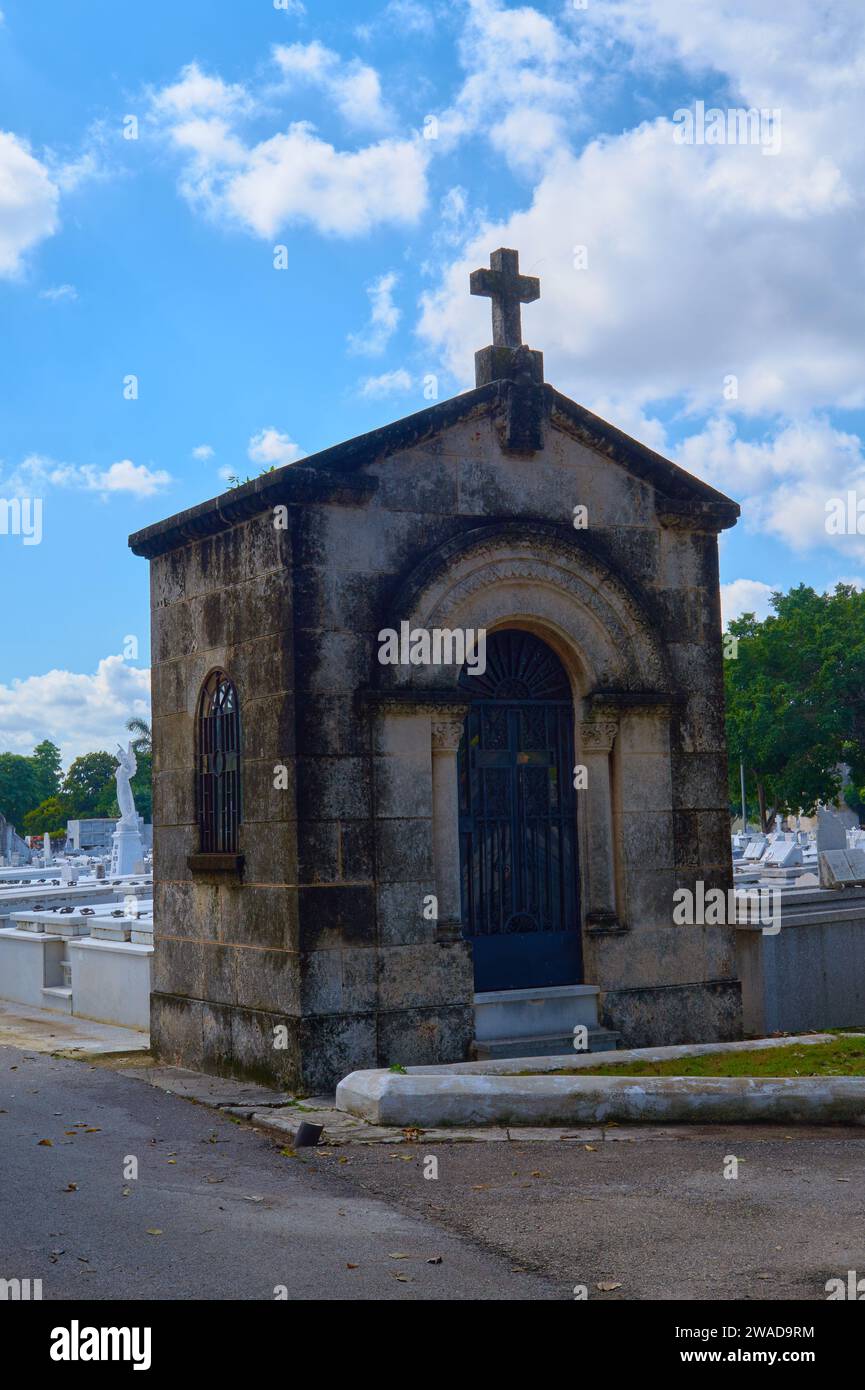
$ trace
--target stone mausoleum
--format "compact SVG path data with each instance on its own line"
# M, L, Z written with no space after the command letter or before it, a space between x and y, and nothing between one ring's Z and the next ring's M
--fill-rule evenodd
M538 297L538 281L519 272L516 252L500 249L470 287L493 300L493 345L476 354L477 388L264 476L133 535L131 548L151 561L154 749L155 962L151 1036L158 1056L186 1066L317 1092L357 1068L567 1051L580 1023L595 1046L663 1044L741 1036L741 1004L733 926L674 926L674 889L695 884L726 888L731 880L717 535L738 518L737 504L560 394L543 379L542 355L521 344L520 305Z

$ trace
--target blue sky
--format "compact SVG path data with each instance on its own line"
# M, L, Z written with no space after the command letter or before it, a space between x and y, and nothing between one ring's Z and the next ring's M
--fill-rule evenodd
M26 752L39 737L55 737L67 756L111 742L128 715L147 708L148 566L127 550L129 532L224 490L229 474L245 477L424 407L423 380L435 374L441 397L471 386L471 353L489 340L489 305L468 295L467 273L500 244L520 247L523 270L541 276L543 299L523 312L525 338L543 351L552 383L743 502L744 522L721 542L728 611L765 607L770 589L806 581L820 588L865 574L862 536L826 536L825 500L864 484L862 334L865 267L861 246L863 17L844 0L790 1L593 0L516 6L503 0L243 0L153 0L139 7L89 0L40 7L29 0L0 0L0 497L42 498L42 543L0 534L3 637L0 653L0 746ZM756 145L676 143L674 114L699 102L724 110L742 104L775 112ZM274 268L274 247L286 247L287 270ZM128 376L137 377L137 400L123 395Z

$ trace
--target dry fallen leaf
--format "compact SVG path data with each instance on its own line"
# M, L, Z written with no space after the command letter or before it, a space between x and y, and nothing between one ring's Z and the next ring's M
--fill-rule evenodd
M43 1146L52 1147L54 1142L49 1139L42 1139L38 1142L38 1146Z
M614 1281L599 1281L595 1286L598 1290L604 1292L613 1291L621 1287L623 1283Z
M346 1268L351 1269L356 1269L360 1266L357 1264L347 1262Z
M146 1232L148 1235L155 1236L160 1236L164 1233L161 1229L155 1228L148 1228Z
M443 1257L439 1256L428 1258L426 1262L433 1265L438 1265L443 1263Z
M589 1144L585 1144L584 1149L589 1152L593 1152L597 1151L596 1146Z
M389 1258L394 1259L402 1260L411 1258L410 1254L403 1252L389 1252Z
M76 1183L70 1182L64 1190L66 1192L70 1192L77 1191L78 1187Z

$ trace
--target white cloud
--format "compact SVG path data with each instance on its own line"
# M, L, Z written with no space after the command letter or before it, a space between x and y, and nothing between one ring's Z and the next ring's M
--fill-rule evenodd
M108 470L88 472L88 486L99 491L129 493L139 497L148 497L160 491L171 482L171 475L162 469L154 471L143 465L136 465L129 460L122 460L111 465Z
M317 41L306 44L278 45L274 47L273 56L290 91L304 83L321 89L351 127L384 132L394 125L394 116L383 101L379 76L376 70L358 59L345 61L335 52Z
M39 293L39 297L54 302L75 302L78 298L76 287L67 283L57 286L47 288Z
M751 0L716 0L711 7L695 5L689 0L618 0L609 0L597 10L594 20L634 47L637 62L652 59L657 66L681 61L696 71L729 73L742 92L759 89L763 106L807 94L820 90L829 96L861 87L861 48L865 19L861 7L848 5L847 0L824 0L819 9L809 0L787 0L782 10L769 3L756 4Z
M865 556L865 535L832 535L826 531L827 505L833 498L845 499L849 490L865 496L865 453L859 437L836 428L822 416L785 423L756 442L739 438L733 421L718 417L709 420L703 430L687 439L673 455L682 466L741 501L745 529L774 536L800 552L829 545L855 556Z
M671 123L661 120L614 139L592 142L578 158L563 150L548 161L529 207L483 229L444 273L439 288L425 297L420 332L463 386L472 383L473 349L488 340L484 310L466 294L468 276L499 245L519 248L523 271L542 275L542 299L523 313L527 341L544 348L548 376L560 389L585 399L615 391L641 405L678 398L691 410L709 410L722 403L726 377L738 377L738 409L751 413L865 401L861 364L861 328L854 306L865 290L865 268L846 201L828 189L816 208L799 207L795 189L810 185L803 198L816 197L813 158L762 158L757 149L691 148L673 144ZM758 207L749 196L752 179L762 180ZM770 186L776 186L778 207L768 207ZM578 268L583 248L588 267Z
M359 393L364 399L381 399L394 394L407 393L412 387L414 378L404 369L400 368L374 377L365 378L360 384Z
M773 590L772 586L756 580L740 579L721 585L721 600L723 624L726 629L730 621L748 612L754 613L759 620L766 618L772 611L770 600Z
M282 227L308 222L324 234L346 237L363 234L380 225L414 223L426 201L425 159L418 142L385 140L354 152L341 152L317 137L308 125L298 124L250 149L244 169L225 180L219 200L221 207L260 235L269 238Z
M366 289L371 302L370 322L362 333L347 335L351 351L362 355L380 355L388 344L400 321L401 311L393 302L393 292L399 278L395 272L389 272L382 275Z
M585 123L584 93L591 78L580 38L571 38L554 20L528 5L511 8L495 0L467 0L466 21L458 48L465 79L451 107L440 117L441 138L445 146L474 134L486 135L517 172L530 173L538 160L565 138L565 117L571 131Z
M0 485L7 495L30 497L39 496L49 489L55 487L97 492L105 496L120 493L142 498L152 496L169 485L173 478L165 470L152 470L145 465L136 465L128 459L115 462L107 469L101 470L92 465L72 465L58 462L45 456L33 454L27 457L8 474L0 474Z
M12 133L0 131L0 277L14 277L21 271L24 255L40 241L54 233L59 225L58 208L60 192L45 166L30 151L26 144Z
M133 716L150 718L150 671L129 665L119 654L101 659L94 674L81 674L59 669L0 686L0 747L7 751L29 754L35 745L47 738L58 744L65 767L74 758L91 751L102 750L114 752L117 743L129 741L124 723Z
M151 100L154 111L176 117L214 113L225 115L250 109L252 102L249 94L242 84L229 84L224 82L221 77L208 75L201 70L197 63L192 62L181 69L179 80L156 92L151 92Z
M417 35L431 35L435 30L437 16L432 7L423 4L418 0L390 0L383 11L382 20L387 27L395 28L400 32Z
M210 459L214 456L214 449L209 444L203 444L195 447L192 451L192 457L201 461L206 461Z
M268 467L273 466L279 467L293 463L304 456L304 451L285 434L280 432L273 426L268 426L249 439L248 456L252 461Z
M524 105L515 107L506 113L490 132L490 139L495 149L504 156L512 168L531 175L540 168L545 160L565 142L565 123L561 115Z
M215 219L235 222L268 239L290 226L308 224L327 236L352 237L383 225L413 225L427 201L426 165L429 153L420 139L387 139L353 150L340 150L317 135L311 123L297 120L268 138L249 143L236 126L254 105L245 88L205 75L193 64L182 70L180 81L151 96L151 115L185 161L180 176L180 190L191 204ZM338 67L344 101L359 114L366 105L368 115L374 108L373 83L365 71ZM298 54L287 62L288 69L315 77L322 69L329 71L329 50L314 44L289 46L278 52Z
M642 410L655 403L706 414L722 408L725 377L738 377L737 411L751 416L865 404L859 306L865 293L865 265L859 232L865 159L860 133L865 115L865 10L834 0L818 7L801 0L779 10L739 0L708 7L681 0L595 5L571 16L573 38L530 6L508 11L493 0L472 0L462 50L467 77L443 132L485 130L509 160L529 166L537 148L535 186L527 205L473 233L426 300L419 330L462 386L473 383L473 350L489 339L486 313L466 292L468 274L499 245L518 247L524 270L542 276L542 299L524 313L527 339L545 350L549 380L584 401L613 394ZM585 109L569 43L580 42L588 55L602 55L610 82L610 51L600 48L605 37L628 41L634 70L656 77L674 61L690 68L684 85L678 68L668 85L691 101L702 94L710 107L727 73L730 95L723 104L781 108L783 148L772 158L749 146L684 146L674 143L673 111L623 133L598 136L577 153L571 143ZM577 247L586 247L588 268L575 266ZM505 73L512 62L517 80L508 86Z

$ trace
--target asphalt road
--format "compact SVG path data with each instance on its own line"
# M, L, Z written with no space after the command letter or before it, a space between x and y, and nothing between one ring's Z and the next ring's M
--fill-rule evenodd
M403 1163L395 1148L351 1146L341 1171L365 1192L399 1202L504 1255L512 1264L540 1272L568 1291L583 1284L591 1300L826 1300L825 1282L853 1270L865 1278L865 1132L857 1129L693 1126L660 1131L618 1126L574 1140L417 1145L417 1164ZM438 1178L434 1183L421 1178L423 1155L438 1157ZM724 1177L730 1155L738 1159L738 1177ZM338 1160L315 1158L315 1166L325 1172Z
M315 1174L307 1158L286 1158L273 1140L210 1110L103 1067L0 1047L0 1278L41 1279L43 1299L225 1299L272 1300L281 1285L290 1299L461 1300L529 1300L569 1297L569 1292L536 1275L511 1272L513 1262L387 1200L372 1197L334 1175ZM138 1178L125 1178L130 1159L137 1160Z
M749 1127L608 1128L561 1140L343 1145L289 1158L270 1136L116 1070L0 1046L0 1278L42 1279L44 1299L273 1299L281 1286L289 1299L570 1300L582 1284L591 1300L825 1300L827 1279L865 1274L865 1133L857 1129ZM137 1160L138 1178L125 1176L131 1159Z

